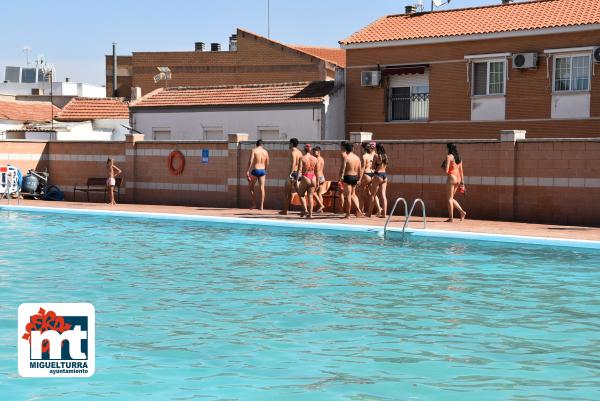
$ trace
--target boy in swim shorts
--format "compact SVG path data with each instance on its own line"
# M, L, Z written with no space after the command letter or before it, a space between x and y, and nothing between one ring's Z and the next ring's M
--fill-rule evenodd
M115 177L122 173L121 169L114 165L113 159L109 157L107 160L107 172L106 189L109 194L109 203L111 206L116 204L114 197L114 189L116 185L116 179Z

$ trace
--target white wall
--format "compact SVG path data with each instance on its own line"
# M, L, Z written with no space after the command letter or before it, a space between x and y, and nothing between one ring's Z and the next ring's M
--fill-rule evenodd
M321 140L321 108L311 106L302 108L244 109L200 109L184 111L145 111L131 109L132 116L135 129L146 135L146 140L151 140L153 128L170 129L172 140L204 140L204 127L223 127L223 140L231 133L249 133L249 141L258 139L258 127L278 127L282 139L296 137L302 140Z
M475 96L471 98L471 121L492 121L505 120L505 108L506 98L502 94L501 96Z
M130 131L122 126L123 125L129 126L129 119L97 119L93 121L93 130L108 130L112 131L112 136L110 140L117 141L125 141L125 136Z
M0 120L0 139L5 139L5 131L10 130L16 129L20 129L24 126L22 122L7 120Z
M552 96L551 111L551 118L590 118L590 104L591 98L590 93L554 93Z
M54 82L52 86L53 90L53 95L60 96L100 97L102 98L106 97L106 92L105 88L101 86L74 82ZM31 95L34 88L39 88L43 89L44 95L50 95L50 86L49 82L29 83L19 83L7 82L9 83L0 82L0 94L15 95Z

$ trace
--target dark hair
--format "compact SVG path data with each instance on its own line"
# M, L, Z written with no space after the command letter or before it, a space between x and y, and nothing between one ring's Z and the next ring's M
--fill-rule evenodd
M448 151L448 155L452 154L456 163L459 164L461 163L461 158L457 148L455 144L453 143L448 143L447 146Z
M319 151L319 152L321 151L321 147L317 145L317 147L316 145L313 149L313 151Z
M351 143L344 141L343 143L342 141L342 146L347 153L351 153L353 150L353 145Z
M263 143L262 139L258 139L256 142L256 144L257 148L258 146L262 146L263 144Z
M299 142L297 138L291 138L289 141L289 142L293 147L297 147L299 143Z
M113 161L111 157L108 157L106 164L107 162L107 164Z
M361 145L364 150L367 151L368 151L370 147L370 143L368 142L363 142Z
M376 151L379 157L380 161L379 165L387 165L388 161L387 154L386 154L384 146L380 143L377 143L376 146Z

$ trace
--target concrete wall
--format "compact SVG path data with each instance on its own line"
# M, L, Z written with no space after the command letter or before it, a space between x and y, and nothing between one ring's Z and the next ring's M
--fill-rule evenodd
M171 140L205 140L204 129L222 129L223 133L222 140L226 139L228 134L243 132L249 134L249 140L258 140L260 128L272 127L279 129L281 140L296 137L311 141L322 139L321 126L321 105L304 107L236 108L193 109L178 111L151 111L132 109L132 117L135 129L144 134L149 139L153 138L152 134L154 129L171 130ZM343 138L343 131L338 132L338 138Z
M67 199L73 199L72 186L86 182L87 177L105 177L105 160L110 155L124 171L125 183L123 202L223 207L248 206L247 187L244 175L252 143L232 141L156 142L140 141L137 135L127 136L127 142L44 142L0 141L0 164L11 163L25 171L30 168L49 169L52 181L66 191ZM463 158L467 185L467 195L458 197L471 218L594 226L600 226L600 139L528 139L516 141L486 140L457 140ZM445 141L384 141L390 160L388 194L390 201L400 196L411 199L424 198L429 216L443 216L447 213L444 192L445 177L440 165L445 156ZM267 181L267 207L280 209L287 172L288 155L287 142L266 143L272 162ZM338 142L312 142L321 145L326 162L325 174L328 179L336 179L340 163ZM175 148L185 153L186 165L183 175L173 176L167 168L167 156ZM202 163L202 149L209 149L209 163ZM93 200L101 201L102 197L96 194ZM84 200L84 195L79 193L77 200Z

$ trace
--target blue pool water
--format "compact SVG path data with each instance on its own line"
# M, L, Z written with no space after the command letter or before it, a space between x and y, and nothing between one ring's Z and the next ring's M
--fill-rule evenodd
M0 400L10 400L292 400L476 400L600 400L600 272L598 251L457 240L420 239L384 242L373 234L313 231L104 216L32 213L0 211ZM91 302L96 308L96 373L91 379L28 379L17 376L17 309L20 302Z

